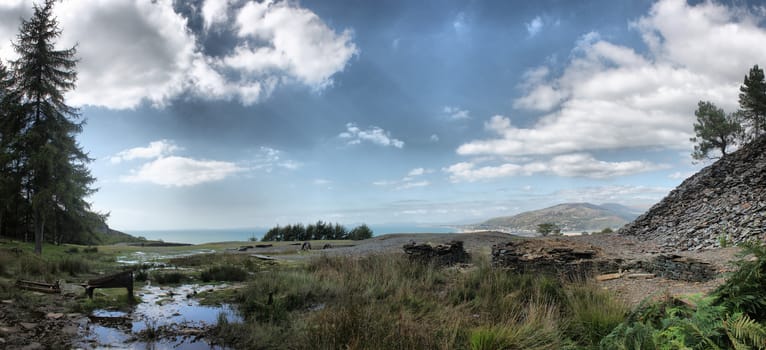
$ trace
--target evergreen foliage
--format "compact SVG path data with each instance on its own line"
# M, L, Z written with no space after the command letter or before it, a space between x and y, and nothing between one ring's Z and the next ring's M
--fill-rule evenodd
M75 55L76 47L57 51L54 44L61 33L52 12L55 1L45 0L42 5L35 5L32 17L22 21L17 38L12 44L19 58L10 63L11 70L0 64L0 174L0 203L0 234L27 240L30 229L34 232L35 252L40 255L43 242L87 242L96 226L103 223L104 217L90 210L90 204L84 199L95 191L91 186L95 180L86 166L91 160L76 141L76 135L81 132L84 123L77 109L66 104L63 94L74 89L77 76Z
M263 237L261 241L295 241L318 240L360 240L372 237L373 232L367 225L363 224L349 232L344 226L337 223L334 224L326 223L320 220L315 224L309 224L307 227L300 223L293 225L288 225L283 227L277 226L270 229Z
M694 151L692 155L693 158L699 160L711 158L710 153L717 150L723 156L727 155L727 150L736 144L741 132L741 128L739 118L740 113L725 114L724 110L712 103L707 101L700 101L695 112L696 120L694 124L695 137L691 138L690 141L695 142Z
M554 223L542 223L537 226L537 232L541 234L543 237L547 236L551 234L557 235L561 233L561 229L559 226Z
M764 72L758 65L754 65L750 70L747 76L745 76L743 84L740 88L739 101L740 106L748 131L749 138L753 139L766 132L766 81L764 78Z

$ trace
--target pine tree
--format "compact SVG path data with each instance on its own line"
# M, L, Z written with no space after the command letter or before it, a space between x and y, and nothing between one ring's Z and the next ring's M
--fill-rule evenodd
M694 126L695 136L689 140L698 144L694 146L693 158L699 160L710 158L710 152L716 150L720 152L721 156L725 156L729 148L735 145L740 134L741 128L738 115L742 112L726 115L723 109L719 108L713 103L705 101L699 101L698 109L694 112L697 120Z
M26 161L27 189L31 206L35 240L35 252L40 255L46 227L58 227L65 220L81 223L90 211L90 205L83 199L95 191L89 186L95 181L86 166L91 161L75 140L75 135L82 131L83 123L77 109L67 105L63 94L74 89L77 75L75 68L77 61L75 57L76 47L62 50L55 50L55 41L61 34L57 21L52 14L54 0L46 0L42 6L35 5L32 18L22 21L17 39L13 46L19 57L12 65L16 75L16 89L19 95L26 123L22 138Z
M740 87L739 102L749 131L749 135L752 139L757 137L766 131L766 82L764 79L764 71L758 65L754 65L750 70L748 75L744 79L744 84Z

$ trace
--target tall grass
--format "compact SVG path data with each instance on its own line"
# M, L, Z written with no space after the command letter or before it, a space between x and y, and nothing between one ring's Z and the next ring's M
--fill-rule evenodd
M237 301L246 320L244 324L220 324L217 333L226 343L236 347L245 346L259 348L374 349L557 349L572 346L592 347L596 338L624 319L613 322L612 316L625 315L620 307L603 309L603 303L613 303L608 294L587 283L570 292L574 287L554 277L522 275L491 267L487 259L477 259L471 268L440 268L427 264L414 264L401 255L374 255L360 258L340 257L320 257L303 266L274 268L267 271L257 272L252 282L240 292ZM599 325L598 330L586 332L579 328L590 324Z

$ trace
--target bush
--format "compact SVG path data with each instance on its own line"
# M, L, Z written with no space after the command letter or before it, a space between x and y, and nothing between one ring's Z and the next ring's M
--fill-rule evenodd
M203 282L216 281L244 281L247 277L248 273L243 269L239 267L235 266L215 266L207 269L201 272L201 278Z
M71 276L76 276L81 273L85 273L90 272L90 267L89 263L85 260L79 257L73 256L67 256L58 262L58 268L60 271L68 273Z
M186 275L180 272L173 271L171 272L156 272L152 273L150 279L155 282L159 284L178 284L186 279Z

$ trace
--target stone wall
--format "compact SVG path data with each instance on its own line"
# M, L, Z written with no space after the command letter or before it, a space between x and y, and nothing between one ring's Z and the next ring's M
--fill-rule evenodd
M698 172L669 193L664 199L634 221L619 230L619 234L636 236L655 241L667 250L695 250L720 246L719 242L722 237L732 243L742 242L755 238L763 238L766 232L766 135L765 135Z
M447 243L434 246L426 243L418 244L413 241L403 246L403 250L408 256L410 260L423 263L432 263L438 266L448 266L460 263L468 263L470 260L470 255L465 251L462 241L452 241Z
M587 247L569 246L554 240L539 240L539 242L547 242L545 246L538 247L537 242L532 240L521 240L493 246L492 251L492 266L500 267L521 273L542 273L579 278L587 277L600 273L615 272L619 270L623 261L619 259L609 259L601 258L599 253L595 247Z
M709 263L695 259L672 254L661 254L648 261L643 264L643 269L647 271L669 279L696 282L702 282L710 280L716 277L717 273L716 269Z

